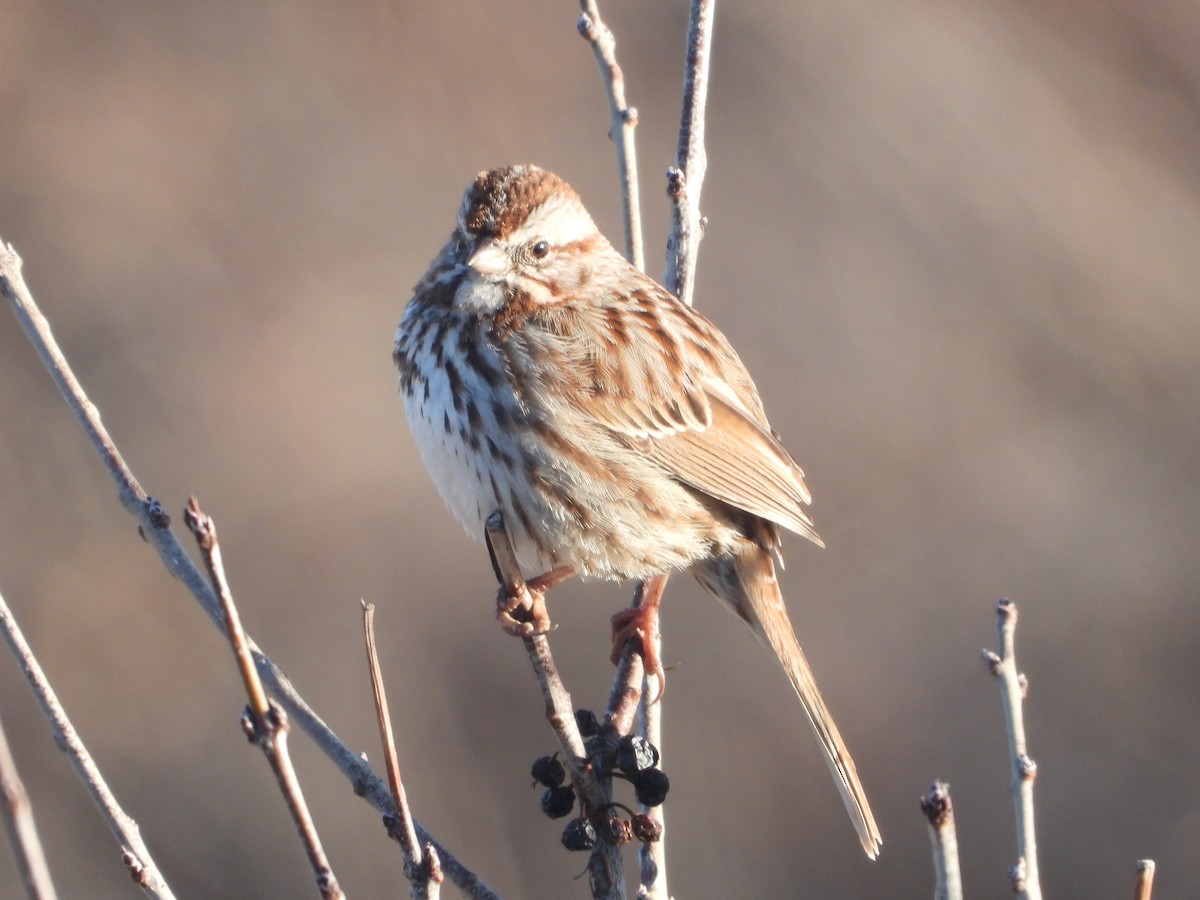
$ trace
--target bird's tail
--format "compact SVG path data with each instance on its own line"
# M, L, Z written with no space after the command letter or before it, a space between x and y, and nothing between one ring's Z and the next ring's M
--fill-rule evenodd
M866 854L873 860L878 856L881 838L854 763L817 686L813 672L796 638L776 578L773 559L767 550L755 547L736 556L712 559L698 565L693 570L701 584L732 609L774 653L798 696L824 752L826 760Z

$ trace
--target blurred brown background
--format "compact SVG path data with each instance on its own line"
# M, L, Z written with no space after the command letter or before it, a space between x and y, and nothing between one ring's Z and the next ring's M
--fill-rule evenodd
M953 784L968 892L1002 897L1014 846L1000 705L977 651L994 644L993 601L1006 595L1019 603L1045 886L1054 897L1128 896L1137 857L1159 860L1158 898L1199 893L1200 603L1200 9L1195 4L1115 2L749 3L719 8L710 100L709 165L697 304L724 328L756 377L773 421L809 474L826 553L790 540L784 585L799 630L858 762L886 838L880 862L864 861L798 707L766 654L689 579L675 579L666 603L667 733L671 886L676 897L927 897L931 883L927 834L916 801L935 775ZM396 393L390 341L411 287L449 231L461 190L481 167L535 160L568 178L618 242L619 206L601 82L570 2L83 4L5 0L0 11L0 234L23 254L27 280L134 471L176 516L190 492L216 517L245 623L348 743L379 757L359 636L359 598L374 602L415 815L507 898L585 897L581 858L564 852L525 775L530 761L554 748L522 651L493 624L487 556L460 533L420 469ZM311 897L301 851L267 771L236 725L244 701L224 644L144 543L13 319L0 315L0 584L84 736L182 897ZM1 660L0 705L64 897L131 897L116 851L10 661ZM662 173L674 156L687 2L608 1L638 128L651 271L661 271L666 220ZM298 760L335 868L351 897L404 895L400 858L371 812L302 737ZM617 586L571 585L552 597L556 649L579 705L601 706L609 681L606 617L627 599ZM20 891L9 855L0 851L0 896Z

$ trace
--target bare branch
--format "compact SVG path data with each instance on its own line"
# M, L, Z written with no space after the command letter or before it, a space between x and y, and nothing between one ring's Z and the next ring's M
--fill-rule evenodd
M616 148L618 175L621 184L626 258L641 271L645 269L641 223L637 162L634 134L637 123L637 111L626 103L624 77L616 59L614 35L601 18L596 0L580 0L581 14L578 21L578 31L591 45L597 61L608 98L611 116L610 136Z
M689 21L682 118L675 166L668 170L667 192L672 202L673 228L667 244L667 263L662 283L688 305L692 304L698 250L705 222L700 212L700 196L707 165L705 146L705 108L713 32L713 11L715 0L692 0Z
M928 794L921 798L920 804L922 812L928 820L936 879L935 885L934 900L962 900L961 874L960 870L953 808L947 783L938 780L933 783Z
M290 756L287 740L291 724L282 708L270 702L257 671L224 570L215 522L201 510L197 500L193 495L185 508L185 522L195 538L205 563L213 589L219 598L229 639L250 703L243 719L243 728L248 738L262 750L275 776L306 851L321 896L327 900L341 900L344 896L323 849Z
M640 872L639 900L669 900L670 896L667 886L665 839L665 806L651 807L642 804L639 809L654 821L662 836L657 841L644 841L639 852ZM640 714L639 719L642 736L660 752L660 762L664 754L663 747L662 717L663 707L661 695L653 701L639 705ZM655 652L661 660L661 631L657 631L651 638L656 643Z
M225 627L215 592L170 529L170 519L159 502L147 495L126 464L53 337L49 324L38 308L21 275L21 260L12 247L0 243L0 291L9 301L19 323L117 484L120 501L139 520L139 532L158 552L165 569L184 584L216 627ZM293 719L348 778L357 792L382 813L396 813L388 788L359 756L345 745L307 703L282 672L247 636L260 677ZM418 823L414 823L422 842L435 846L446 875L472 900L495 900L496 894Z
M1135 900L1151 900L1152 888L1156 865L1154 860L1148 859L1138 860L1136 867Z
M593 852L589 865L593 896L610 900L626 897L620 848L615 844L621 829L616 827L619 820L611 806L611 795L598 778L589 760L577 723L571 698L558 672L545 634L534 633L522 637L536 679L541 689L547 718L559 742L572 783L586 813L592 820L600 839ZM496 511L486 521L486 538L502 594L517 595L528 591L500 512Z
M1017 606L1009 600L1002 599L997 602L997 628L999 652L984 651L984 659L992 674L999 679L1012 767L1012 783L1016 820L1018 859L1010 873L1013 889L1024 900L1041 900L1034 823L1033 785L1037 772L1036 763L1028 756L1023 718L1023 702L1027 689L1027 681L1018 671L1015 656L1015 630L1017 619Z
M0 595L0 630L54 730L56 744L65 752L122 848L124 861L134 880L146 894L159 900L173 900L174 895L159 871L141 837L138 825L120 806L64 710L4 599ZM0 258L0 286L7 275Z
M646 690L644 662L633 641L627 641L621 652L614 681L610 692L605 721L617 735L631 733L638 710ZM637 607L644 592L644 583L639 583L633 603Z
M435 851L424 853L416 833L402 780L374 633L374 604L362 603L364 632L372 690L384 753L389 784L398 812L397 816L385 818L389 835L401 845L405 855L405 872L411 883L413 900L436 900L440 894L441 872Z
M55 900L56 893L46 861L34 819L31 802L21 780L2 725L0 723L0 816L4 821L23 884L30 900Z

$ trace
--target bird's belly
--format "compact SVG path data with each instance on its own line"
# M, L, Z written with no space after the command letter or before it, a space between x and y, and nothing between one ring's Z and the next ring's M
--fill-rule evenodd
M445 417L429 407L408 404L407 411L409 425L426 470L446 505L467 531L476 539L482 539L485 519L497 506L485 459L472 450L457 430L445 428ZM439 416L436 422L430 420L430 416Z
M418 366L404 392L408 422L427 471L447 506L473 538L482 540L486 518L499 509L526 577L566 565L581 574L619 580L684 568L735 537L729 524L715 519L694 493L667 476L650 459L606 430L563 409L531 409L520 403L508 385L463 367Z

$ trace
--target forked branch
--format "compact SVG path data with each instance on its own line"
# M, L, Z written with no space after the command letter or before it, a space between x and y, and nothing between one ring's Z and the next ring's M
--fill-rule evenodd
M611 806L611 795L598 778L588 756L577 722L571 698L559 674L545 634L534 633L522 637L535 678L541 689L547 719L558 740L573 785L586 814L591 820L599 838L589 862L589 872L594 897L615 900L626 897L619 843L623 842L619 818ZM526 594L528 590L501 513L497 510L486 521L487 542L502 595L510 597Z
M195 538L205 564L213 590L219 598L229 640L249 701L243 720L243 729L249 739L261 749L273 772L302 841L320 894L326 900L341 900L344 896L326 856L292 762L287 742L290 726L287 715L279 705L269 700L254 662L225 573L214 520L203 512L194 496L189 499L184 514L185 522Z

